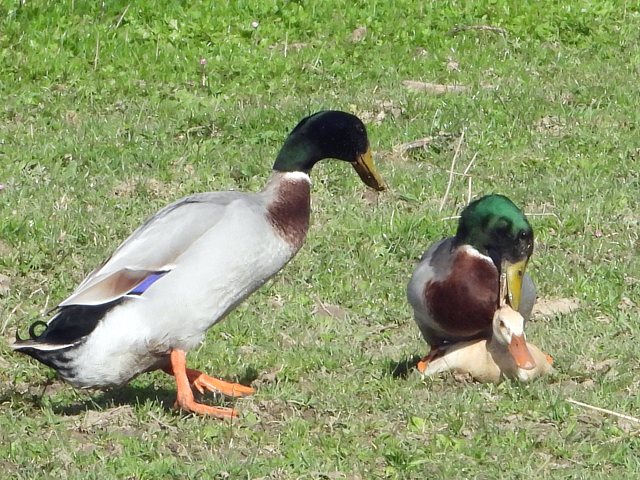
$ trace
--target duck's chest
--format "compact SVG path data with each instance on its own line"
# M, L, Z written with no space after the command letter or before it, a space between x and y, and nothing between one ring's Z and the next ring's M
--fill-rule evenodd
M499 289L499 275L497 269L489 257L463 249L455 253L450 269L447 275L439 279L433 279L425 285L425 295L426 303L433 319L440 329L455 336L477 336L490 333L492 320L497 305Z
M304 241L309 227L310 211L310 183L306 174L297 175L290 173L280 183L276 192L266 208L266 217L273 232L295 252L301 247Z

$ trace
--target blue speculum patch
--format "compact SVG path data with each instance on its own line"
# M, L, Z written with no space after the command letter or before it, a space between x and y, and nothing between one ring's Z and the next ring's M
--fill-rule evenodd
M169 271L165 271L161 272L157 272L153 273L148 276L140 283L130 291L129 290L128 295L141 295L154 283L167 273Z

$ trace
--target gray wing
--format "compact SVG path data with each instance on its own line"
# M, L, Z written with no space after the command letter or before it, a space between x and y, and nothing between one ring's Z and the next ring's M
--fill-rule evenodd
M409 302L415 309L418 308L424 309L424 289L427 282L437 278L440 278L448 273L451 265L451 257L449 253L451 250L454 238L450 237L439 241L429 247L422 255L419 262L414 271L407 287L407 293Z
M439 279L448 274L451 265L452 259L450 254L454 240L453 236L439 241L428 248L422 256L412 275L407 287L407 298L414 311L414 319L418 326L424 338L431 344L436 343L436 339L441 335L435 329L435 324L428 307L426 304L426 299L424 294L427 283L435 279Z
M153 273L169 271L174 268L176 260L198 239L218 223L235 201L244 201L255 204L259 208L259 200L255 194L240 192L214 192L198 194L186 197L167 206L148 219L123 242L103 264L90 273L69 297L59 304L59 307L76 304L94 305L101 304L120 298Z
M523 277L521 299L520 304L518 310L523 317L526 323L530 319L533 307L537 298L537 293L535 284L532 279L527 273Z

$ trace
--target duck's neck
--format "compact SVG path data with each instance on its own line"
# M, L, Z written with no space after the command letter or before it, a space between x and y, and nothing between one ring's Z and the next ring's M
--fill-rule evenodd
M274 170L263 192L268 196L267 215L269 221L280 236L296 251L302 246L308 230L310 215L310 193L311 181L309 176L303 172L283 172Z

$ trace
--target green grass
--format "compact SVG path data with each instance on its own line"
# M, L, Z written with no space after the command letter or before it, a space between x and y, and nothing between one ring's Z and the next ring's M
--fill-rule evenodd
M0 205L0 271L12 282L0 303L0 467L12 478L239 478L520 478L526 475L569 478L632 478L640 475L638 425L568 404L567 397L630 415L640 415L637 347L640 286L638 239L640 202L639 125L640 9L631 1L527 2L506 1L368 2L105 2L1 1L0 6ZM349 167L330 161L314 169L313 224L304 248L283 272L208 333L206 342L189 356L190 364L225 378L253 380L257 395L235 402L244 415L232 423L180 414L171 409L175 385L161 373L143 375L124 388L106 392L80 392L56 381L48 368L10 352L7 343L43 311L65 298L80 280L149 215L175 198L197 191L261 188L285 135L305 115L323 108L349 109L366 120L379 168L392 188L372 201ZM477 153L471 173L473 196L500 191L530 212L555 214L530 217L536 233L536 251L529 267L543 299L573 298L582 304L578 311L531 322L528 338L555 357L556 374L529 384L480 385L445 377L424 381L414 372L395 378L390 371L426 351L405 299L405 286L419 255L430 243L455 231L455 216L467 201L467 180L456 176L443 212L439 212L456 143L463 130L466 139L455 170L461 171ZM466 94L433 95L404 88L403 80L469 85ZM433 146L401 155L393 147L426 136L435 137ZM453 27L481 24L502 27L507 35L471 30L450 34ZM344 317L318 314L319 304L338 305ZM352 42L352 30L367 27L363 40Z

